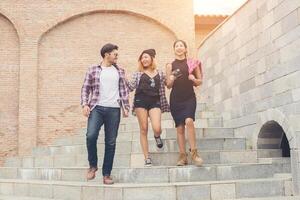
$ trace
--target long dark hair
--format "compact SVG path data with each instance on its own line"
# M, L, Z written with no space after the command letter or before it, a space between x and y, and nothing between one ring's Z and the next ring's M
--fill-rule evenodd
M175 49L176 44L180 42L183 44L186 49L187 49L187 43L183 40L180 39L176 40L173 44L173 49ZM185 53L185 57L187 58L187 53Z

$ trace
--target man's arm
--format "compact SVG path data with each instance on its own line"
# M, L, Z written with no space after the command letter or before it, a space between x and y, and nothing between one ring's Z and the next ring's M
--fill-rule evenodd
M89 97L91 89L92 80L92 76L90 72L90 69L88 69L88 71L86 73L82 88L81 89L81 105L84 109L84 115L87 116L89 115L88 106Z
M119 91L120 89L121 104L122 108L124 117L128 117L129 111L130 111L129 96L129 89L127 81L125 75L125 70L121 68L121 76L122 82L121 80Z

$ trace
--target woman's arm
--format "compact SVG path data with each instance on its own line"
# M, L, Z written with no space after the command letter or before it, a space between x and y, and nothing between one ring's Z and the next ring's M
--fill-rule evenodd
M137 72L134 72L132 75L131 80L126 79L126 83L129 90L131 92L135 90L137 86Z
M166 66L166 83L165 83L168 89L171 89L173 86L175 79L176 79L174 75L172 75L172 66L169 62Z
M189 75L189 80L193 81L193 85L196 86L196 87L201 85L202 83L201 72L199 67L196 67L193 72L194 73Z

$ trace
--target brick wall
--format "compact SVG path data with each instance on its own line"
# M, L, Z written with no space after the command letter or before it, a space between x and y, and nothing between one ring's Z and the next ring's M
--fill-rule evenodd
M49 0L39 1L29 0L25 1L9 0L1 0L0 5L0 24L0 56L1 60L0 89L1 98L0 107L0 156L17 154L22 155L30 153L31 148L37 145L49 144L54 138L76 133L76 129L86 126L86 120L81 116L80 101L80 90L86 70L91 65L99 63L99 49L105 42L112 42L118 44L120 48L120 63L131 72L135 70L137 65L137 57L142 50L148 48L156 48L158 64L162 68L165 64L173 59L172 43L177 37L186 40L189 45L190 54L194 55L195 33L193 7L193 1L169 0L161 1L131 0L127 1L117 0L113 1L105 0L75 1L64 0L58 1Z
M15 155L17 150L18 132L18 93L19 71L19 42L18 37L15 30L13 26L8 19L1 15L0 16L0 36L0 78L1 76L0 83L1 81L0 88L0 136L1 140L0 141L0 163L2 163L4 156L8 156Z
M157 52L157 61L160 68L164 68L165 63L173 59L172 46L175 36L171 32L155 23L138 17L120 13L109 14L105 13L97 13L73 19L60 25L45 35L42 39L39 45L38 101L39 108L38 113L38 142L42 144L47 144L49 140L60 135L74 133L75 130L86 125L86 119L77 114L81 111L79 104L80 91L87 67L99 63L99 47L108 42L114 42L120 47L119 52L119 63L125 67L129 73L137 70L137 59L142 50L148 48L156 48ZM126 24L126 29L120 28ZM103 31L103 27L108 27L104 30Z

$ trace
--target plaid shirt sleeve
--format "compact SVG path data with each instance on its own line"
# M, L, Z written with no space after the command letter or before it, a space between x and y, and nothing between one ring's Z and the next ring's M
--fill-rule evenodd
M89 97L91 89L92 81L92 77L91 70L90 67L86 73L82 88L81 89L81 105L84 106L89 104Z
M121 78L120 85L120 92L121 104L122 104L121 106L129 112L130 111L129 96L129 89L128 89L125 77L125 73L124 69L120 69L120 74Z
M165 86L166 78L163 72L161 72L161 85L159 93L160 94L160 98L161 108L162 112L170 112L170 108L167 100L165 90Z
M131 80L126 80L126 83L129 90L131 92L135 90L137 86L137 75L138 73L136 72L132 74Z

